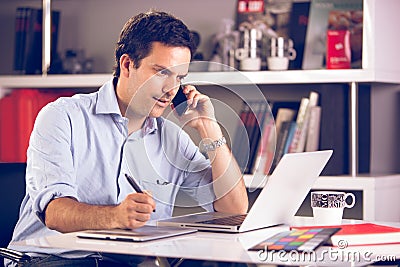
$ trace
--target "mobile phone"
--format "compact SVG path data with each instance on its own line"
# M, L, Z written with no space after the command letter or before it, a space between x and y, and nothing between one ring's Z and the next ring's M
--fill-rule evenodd
M186 112L188 108L187 99L186 95L183 92L183 85L180 85L180 86L176 95L173 99L172 101L174 108L178 114L180 116L181 116Z

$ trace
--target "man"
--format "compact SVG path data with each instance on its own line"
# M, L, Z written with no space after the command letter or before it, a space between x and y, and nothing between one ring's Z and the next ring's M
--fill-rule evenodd
M177 92L183 79L187 74L190 61L195 49L192 43L190 32L181 21L166 13L154 11L137 15L129 20L122 29L116 48L116 63L113 80L105 84L96 93L76 95L71 98L62 98L48 105L39 113L30 140L26 174L27 192L21 207L20 217L14 232L13 241L88 229L137 228L155 220L171 216L175 197L181 187L207 209L235 213L246 213L248 206L247 196L241 173L228 147L216 120L210 99L196 90L194 86L187 85L182 89L188 99L189 111L178 119L197 130L204 142L214 142L206 151L210 159L206 159L189 137L175 124L161 117ZM102 254L54 249L16 247L11 244L11 248L30 253L34 258L32 265L59 262L70 266L105 263L107 259ZM148 192L136 193L125 179L125 174L132 176Z

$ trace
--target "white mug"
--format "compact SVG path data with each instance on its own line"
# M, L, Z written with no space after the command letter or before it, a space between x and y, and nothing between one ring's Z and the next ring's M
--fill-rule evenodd
M311 206L313 210L314 223L317 225L340 225L342 222L344 208L352 208L355 204L355 196L353 193L349 193L333 191L315 191L311 193ZM352 199L350 204L346 201L349 196Z

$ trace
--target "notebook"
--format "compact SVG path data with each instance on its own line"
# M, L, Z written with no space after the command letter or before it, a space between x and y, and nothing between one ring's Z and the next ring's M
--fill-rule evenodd
M131 230L127 229L95 230L88 230L77 232L77 237L82 238L90 239L111 240L117 241L136 242L141 242L164 238L186 234L192 233L198 231L195 229L184 228L170 227L161 227L145 225L139 228Z
M237 233L283 224L290 224L291 221L318 177L326 165L333 152L331 149L322 151L295 153L289 153L284 155L267 181L267 182L247 214L236 215L217 212L205 212L174 217L166 220L158 220L157 226L174 226L197 229L207 231L228 232ZM239 218L238 222L231 222Z

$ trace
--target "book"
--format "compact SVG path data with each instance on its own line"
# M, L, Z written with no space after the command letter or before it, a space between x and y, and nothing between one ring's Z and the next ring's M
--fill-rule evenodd
M279 133L277 130L277 135L276 148L275 155L272 164L270 172L271 174L276 167L283 156L285 154L288 152L288 143L290 143L294 133L296 127L296 123L292 120L288 121L283 121L279 130Z
M16 32L15 39L15 48L14 63L15 61L14 69L18 72L26 74L42 74L42 68L43 24L43 13L42 9L31 8L27 7L18 7L16 16L20 17L22 12L24 14L22 32ZM57 56L58 36L60 16L60 11L53 10L51 14L51 61L53 61Z
M287 136L287 137L284 143L282 156L287 153L289 153L289 148L293 138L296 128L296 123L295 121L291 121L290 123L289 130Z
M271 141L275 142L275 138L274 140L270 137L273 133L275 129L275 125L272 114L269 108L266 111L266 112L261 133L261 137L258 145L256 159L255 157L252 173L258 175L262 175L262 176L266 174L264 170L265 168L269 169L272 163L273 153L270 152L274 150L271 148Z
M277 36L287 38L289 37L289 31L290 17L292 9L292 1L288 1L284 0L285 1L265 1L265 16L264 20L266 25L275 32Z
M297 152L297 149L299 141L305 118L305 117L309 103L309 98L303 97L301 100L299 109L297 114L296 121L296 127L295 134L290 145L289 150L290 153Z
M289 69L301 69L302 66L305 43L306 34L308 23L308 19L310 6L310 2L293 2L292 7L289 26L289 37L293 40L294 46L294 50L295 48L297 54L296 58L289 63Z
M316 226L292 227L292 229L325 228L341 228L338 232L331 236L329 244L337 247L344 248L348 246L367 245L389 244L400 243L400 228L383 225L379 224L371 223L361 223L359 224L349 224L326 226Z
M281 126L284 121L291 121L293 120L295 116L297 111L293 109L289 108L279 108L276 117L275 115L275 120L276 132L279 133Z
M250 107L251 113L250 119L246 122L246 128L248 133L249 143L249 159L245 169L245 174L250 174L251 172L256 152L258 142L261 135L261 122L264 112L264 104L258 101L257 101L247 103Z
M13 68L16 74L23 74L23 57L25 49L25 44L26 32L28 12L30 12L30 9L25 7L18 7L16 11L15 20L15 34L14 57L14 64Z
M271 109L268 115L272 118L266 118L265 120L269 120L269 125L265 125L266 129L263 130L263 134L262 138L265 145L261 156L260 162L257 164L258 168L253 170L255 171L257 175L269 175L272 165L273 159L276 153L277 135L280 130L281 125L283 121L292 121L296 115L299 106L299 102L293 101L294 102L284 101L275 101L270 104Z
M326 33L328 29L328 22L329 12L332 10L362 10L363 0L311 0L308 24L306 35L304 54L303 58L302 69L320 69L326 66L325 60L326 54Z
M302 152L306 149L305 148L306 139L308 131L310 119L310 114L312 107L313 107L317 106L319 98L319 94L317 92L311 91L309 97L309 103L308 103L302 128L301 130L296 152Z
M27 18L27 30L25 42L25 51L23 57L23 68L25 74L40 74L42 71L42 10L31 8L29 14Z
M295 111L294 116L297 116L297 111L299 110L300 102L301 101L273 101L271 102L272 114L276 121L277 119L278 111L282 108L290 109Z
M58 53L59 28L60 21L61 17L61 12L56 10L52 10L51 17L52 24L51 29L51 49L50 54L51 58L50 65L50 69L47 71L50 73L58 73L62 67L56 65L58 64L62 64L60 61Z
M269 104L263 101L257 101L251 105L254 105L253 110L255 113L255 121L253 125L252 134L250 137L250 156L248 164L246 169L246 173L252 174L254 171L258 152L257 152L261 142L263 126L265 122L266 117L271 117L267 114L271 114L271 111L269 107Z
M400 243L400 228L391 227L372 223L364 223L362 224L357 224L341 225L341 230L331 237L331 241L332 245L336 246L340 246L341 242L344 240L348 246L361 245L385 244L396 243Z
M319 95L317 92L311 91L308 98L303 98L300 107L296 121L296 131L291 144L289 148L289 153L303 152L305 150L305 146L308 129L309 122L310 118L310 109L318 104Z
M313 151L317 151L319 148L320 127L321 113L321 107L319 106L315 106L310 108L310 117L308 130L307 134L305 151L309 152Z
M299 104L295 102L277 102L273 104L273 115L275 118L275 131L272 131L269 137L268 154L272 155L272 162L270 168L264 170L265 174L270 174L276 166L283 154L285 143L281 143L287 141L288 128L283 130L281 129L284 122L289 122L293 121L296 115L297 111L295 108L298 107ZM284 125L287 127L290 125ZM292 106L293 108L288 108ZM267 165L264 167L268 167Z
M268 113L271 113L268 103L264 101L244 101L239 115L239 119L234 138L232 152L242 172L248 174L253 173L257 156L257 152L261 138L263 125Z
M242 173L244 173L248 163L249 157L249 145L250 147L248 131L246 125L248 125L248 120L251 120L251 112L250 108L244 100L241 109L239 113L239 118L237 123L236 130L234 136L232 148L232 152L235 158Z
M264 1L262 0L238 0L237 2L236 17L236 28L239 29L240 25L243 23L252 23L258 20L262 20L264 15Z

